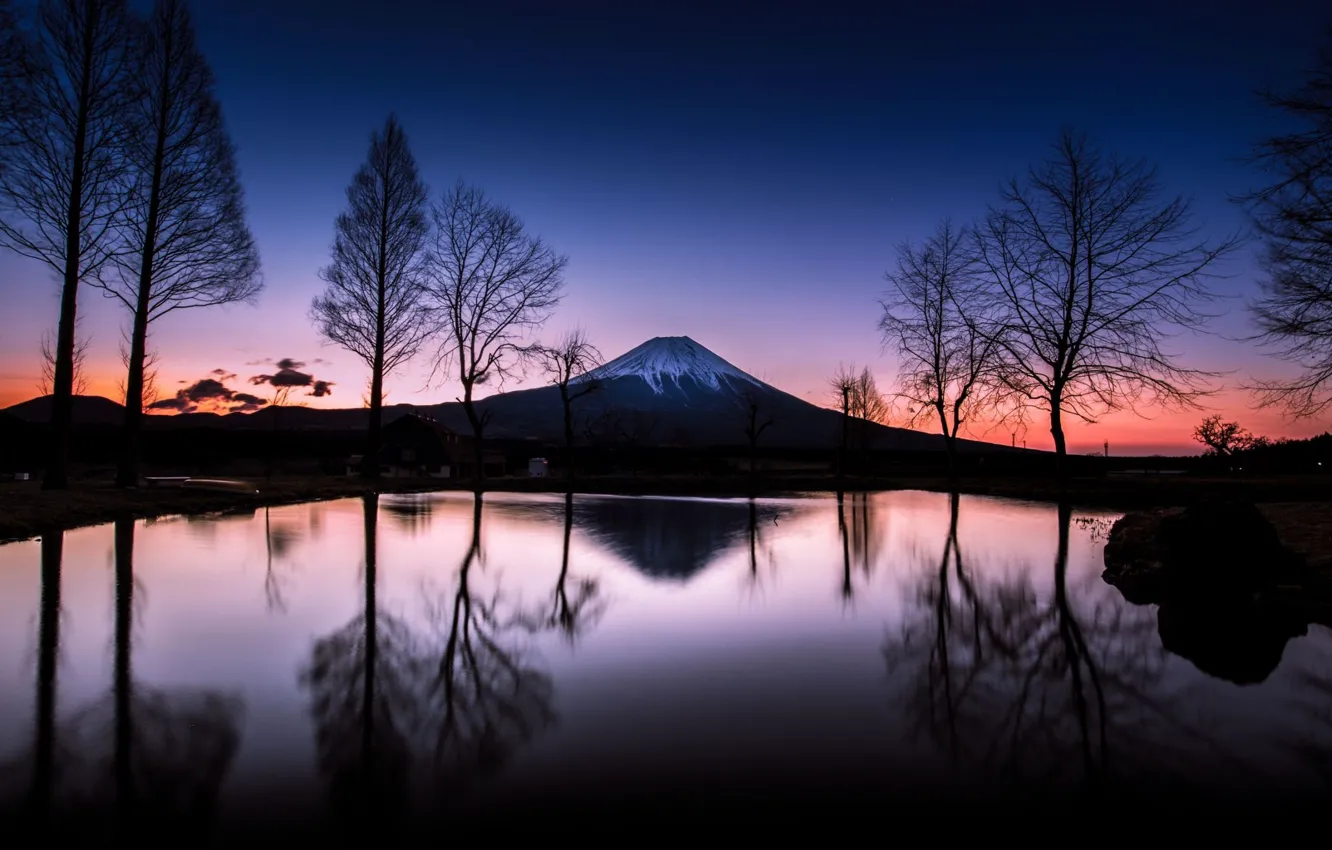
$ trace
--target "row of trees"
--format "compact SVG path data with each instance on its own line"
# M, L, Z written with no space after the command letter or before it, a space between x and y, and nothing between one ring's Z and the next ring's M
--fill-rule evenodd
M524 345L524 340L547 319L561 298L567 258L527 231L521 220L478 188L459 182L431 204L401 125L390 115L382 129L372 134L368 157L347 188L347 209L338 217L330 264L320 272L327 288L312 302L311 315L323 337L360 357L370 369L369 433L363 468L365 477L378 476L384 378L426 348L433 347L433 375L457 380L462 389L460 400L473 431L478 477L484 467L482 442L488 417L475 407L476 389L502 383L537 355L560 387L565 403L565 435L572 444L569 383L598 358L585 336L575 332L554 348Z
M174 310L252 300L261 290L258 254L246 223L234 148L224 126L209 65L198 47L185 0L158 0L145 18L133 13L124 0L41 0L24 23L4 0L0 8L0 182L0 244L49 266L61 280L60 311L51 368L51 448L42 486L55 490L67 487L66 458L80 345L77 332L80 287L90 285L122 303L128 314L125 391L124 449L116 480L124 486L136 483L146 377L153 357L147 348L151 325Z
M960 227L945 219L925 242L900 244L879 324L884 346L897 354L900 369L892 396L913 425L937 419L953 469L958 433L970 424L1026 417L1033 410L1046 416L1062 471L1067 452L1064 427L1069 419L1088 421L1121 408L1197 408L1217 375L1188 366L1165 342L1180 332L1206 329L1219 261L1241 246L1238 234L1213 242L1200 238L1187 199L1165 194L1153 166L1106 153L1084 135L1065 130L1044 162L1003 186L998 201L981 221ZM1294 119L1300 129L1261 142L1252 160L1270 176L1269 185L1242 198L1263 244L1265 279L1261 296L1250 306L1257 330L1252 338L1297 367L1294 379L1252 383L1260 406L1279 406L1297 417L1313 417L1332 407L1332 49L1330 45L1304 87L1293 95L1267 94L1269 104Z

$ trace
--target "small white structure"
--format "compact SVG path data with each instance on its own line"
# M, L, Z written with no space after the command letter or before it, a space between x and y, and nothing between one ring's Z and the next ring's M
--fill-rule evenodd
M549 466L548 461L544 458L533 458L529 460L529 476L535 478L543 478L548 476Z

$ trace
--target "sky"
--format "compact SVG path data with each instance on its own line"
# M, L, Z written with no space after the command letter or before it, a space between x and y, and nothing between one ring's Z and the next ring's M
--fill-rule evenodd
M266 287L256 304L174 312L151 330L163 395L216 373L240 391L283 359L300 362L332 391L300 400L318 406L361 406L369 370L352 354L322 342L307 316L351 177L365 158L370 133L396 112L434 197L460 179L479 185L568 259L566 296L537 339L582 326L608 360L654 336L689 336L746 371L812 403L829 403L827 379L842 364L871 367L883 388L891 386L896 364L878 336L879 299L899 242L926 237L945 215L963 224L984 214L1002 182L1041 160L1064 125L1086 132L1108 150L1156 163L1166 190L1192 198L1196 223L1215 240L1245 229L1244 212L1229 200L1260 180L1243 159L1257 139L1285 125L1258 100L1256 89L1297 84L1332 17L1318 2L1051 2L883 4L872 15L838 2L427 2L423 0L194 0L196 25L234 141ZM1242 338L1252 331L1243 307L1259 281L1250 245L1226 263L1224 315L1203 334L1170 339L1189 365L1224 373L1208 406L1266 435L1306 436L1329 429L1328 419L1291 423L1274 411L1255 411L1239 383L1289 371ZM58 289L49 269L0 251L0 291L6 315L0 335L0 407L37 394L40 338L56 324ZM1070 451L1127 454L1193 451L1188 434L1206 412L1117 414L1069 427ZM89 392L119 399L122 307L93 289L82 290L80 332L89 339ZM458 385L433 379L427 355L389 377L387 403L437 403L458 397ZM1039 418L1024 436L1031 448L1051 445Z

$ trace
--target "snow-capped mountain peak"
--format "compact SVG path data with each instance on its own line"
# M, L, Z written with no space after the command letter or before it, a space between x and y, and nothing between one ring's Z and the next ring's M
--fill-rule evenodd
M647 341L576 380L607 380L626 377L640 377L657 394L664 394L668 381L681 389L681 379L689 378L699 385L721 392L724 384L730 386L740 381L764 388L763 382L744 372L688 337L658 337Z

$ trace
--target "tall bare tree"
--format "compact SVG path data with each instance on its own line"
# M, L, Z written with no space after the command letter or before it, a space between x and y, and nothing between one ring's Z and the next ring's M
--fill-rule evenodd
M1155 169L1140 160L1131 161L1104 153L1081 134L1063 131L1049 158L1020 181L1014 178L1001 193L1001 206L991 212L978 242L979 256L1002 323L998 345L1003 378L1010 389L1047 409L1061 481L1066 471L1065 415L1090 422L1103 412L1146 405L1191 408L1207 390L1208 373L1187 367L1163 344L1174 332L1199 328L1208 317L1201 309L1213 296L1208 286L1214 264L1238 245L1235 237L1210 246L1190 223L1190 203L1182 197L1164 198Z
M137 486L150 325L175 310L254 300L261 289L258 252L245 221L243 195L235 160L235 150L225 127L210 68L196 42L193 24L185 0L157 0L149 18L140 24L131 54L126 122L134 129L125 139L123 156L135 183L122 217L123 251L96 282L107 295L121 301L131 314L121 455L115 482L122 487Z
M960 428L995 404L1003 383L997 379L997 337L978 290L974 255L969 247L969 233L946 220L920 245L904 243L898 247L897 268L885 275L891 288L880 302L883 311L879 323L884 347L893 349L899 358L894 398L906 408L908 422L916 425L936 416L946 447L950 478L957 476L956 443Z
M417 354L427 329L422 305L423 259L428 227L426 215L427 189L422 182L406 136L395 116L389 115L382 130L372 133L368 157L347 188L348 208L337 218L331 263L319 273L328 286L312 303L311 314L322 336L359 356L371 369L367 447L360 470L365 478L379 476L384 377Z
M44 331L40 342L41 368L38 390L43 395L49 395L53 393L55 370L57 361L55 340L49 331ZM72 391L74 395L86 395L89 385L85 367L87 352L90 342L90 338L78 336L76 327L76 341L73 359L73 384Z
M81 282L93 277L115 252L115 223L127 198L124 155L127 46L132 42L130 17L124 0L43 0L37 6L35 37L19 51L20 81L10 92L22 102L21 112L41 119L18 121L0 180L0 242L18 253L45 263L61 277L61 290L49 449L42 488L65 489L68 485L67 450L72 417L78 288Z
M758 444L763 434L778 421L767 401L763 392L758 386L745 381L733 389L733 402L740 416L749 451L748 463L751 491L756 483Z
M836 474L839 480L845 475L846 454L850 437L850 431L852 396L855 388L857 376L853 366L847 367L839 364L838 370L829 381L829 388L835 406L842 414L837 453ZM839 500L841 490L839 485Z
M887 400L878 388L876 379L868 367L864 367L860 372L855 375L850 385L848 412L855 427L853 435L862 451L868 449L870 444L871 425L876 424L883 424L887 422L890 410Z
M1282 408L1298 419L1315 416L1332 406L1332 29L1328 32L1328 42L1319 53L1318 62L1301 89L1289 94L1267 93L1265 99L1272 108L1290 118L1298 129L1262 141L1253 159L1269 177L1269 184L1244 198L1265 248L1264 261L1266 276L1262 294L1251 307L1262 340L1280 358L1299 366L1299 374L1288 380L1260 381L1254 386L1261 406Z
M535 345L529 349L529 354L540 366L551 381L559 390L561 396L566 453L566 477L571 486L574 479L574 455L575 433L571 406L574 401L598 390L601 382L586 375L602 363L601 353L589 340L585 330L576 329L565 333L553 346Z
M561 298L567 257L560 255L536 236L528 235L522 222L510 210L488 199L480 189L459 183L434 206L434 245L429 254L427 288L433 317L432 324L439 339L435 369L457 379L463 388L460 399L475 437L475 483L479 488L484 477L483 435L490 414L476 411L474 389L487 384L501 384L522 364L522 337L542 325Z

